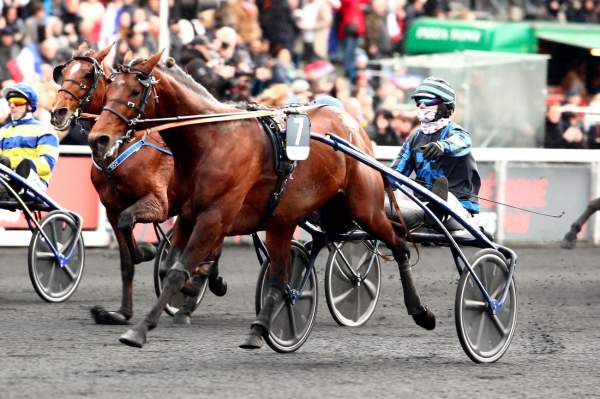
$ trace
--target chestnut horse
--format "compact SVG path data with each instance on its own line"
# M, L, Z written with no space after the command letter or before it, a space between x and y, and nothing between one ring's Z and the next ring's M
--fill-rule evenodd
M209 255L220 246L226 236L250 234L256 230L278 181L274 168L274 152L269 138L256 118L241 119L180 126L175 130L161 130L160 134L173 153L175 164L175 180L177 189L187 193L175 225L168 262L172 266L166 276L164 289L157 302L143 319L120 337L121 343L141 348L145 343L148 331L156 327L161 313L172 296L182 287L193 272L207 273L207 269L196 265L207 264ZM260 348L268 331L274 306L286 298L291 242L295 227L314 211L334 201L345 207L349 218L358 222L364 229L389 247L399 267L407 310L417 324L427 329L435 328L435 316L422 304L412 278L406 241L396 233L384 210L384 179L379 173L358 161L319 142L312 142L308 160L298 162L281 200L266 222L266 244L272 265L263 305L242 348ZM121 142L129 138L140 114L160 118L188 115L243 112L238 109L218 101L177 67L168 69L159 64L161 52L146 59L121 66L106 90L107 104L88 137L94 156L100 159L117 151ZM334 106L305 107L315 132L336 134L372 155L367 135L350 115ZM127 107L127 101L135 105Z
M155 258L156 250L153 245L144 243L138 246L133 236L134 223L160 223L174 215L174 205L178 200L177 195L181 193L173 188L173 158L166 153L146 145L141 147L136 154L128 158L110 173L105 167L111 162L95 161L98 166L91 169L91 179L102 203L106 209L107 217L114 230L119 249L122 284L122 300L120 309L116 311L107 311L99 306L92 307L92 316L97 324L127 324L133 313L133 287L134 265ZM102 64L112 45L100 51L93 51L83 43L75 53L72 59L55 70L55 78L61 86L52 109L52 122L58 130L68 129L73 121L82 113L99 114L105 102L105 93L109 80L105 72L108 68ZM217 295L224 295L226 291L226 283L216 274L216 267L212 272L209 282L210 289ZM192 309L183 307L175 320L186 323ZM159 135L153 134L144 139L155 146L165 147ZM137 141L133 141L121 149L125 150ZM190 307L196 301L186 301Z

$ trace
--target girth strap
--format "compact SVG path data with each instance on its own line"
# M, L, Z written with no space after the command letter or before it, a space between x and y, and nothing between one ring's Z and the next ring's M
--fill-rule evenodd
M295 162L288 159L284 150L284 146L281 133L277 124L271 117L262 117L258 119L262 125L265 131L271 140L274 152L275 171L278 177L275 188L257 225L254 231L259 231L264 230L266 223L279 203L287 186L288 179L295 167Z

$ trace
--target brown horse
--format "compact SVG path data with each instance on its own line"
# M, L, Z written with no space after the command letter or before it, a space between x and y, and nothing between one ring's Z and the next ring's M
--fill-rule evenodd
M226 236L252 233L256 230L278 181L274 168L274 153L269 139L256 118L229 121L186 125L175 130L161 130L161 135L173 153L175 164L175 180L177 189L186 193L174 230L169 262L172 266L167 275L164 289L156 304L144 319L120 337L121 343L142 348L148 331L156 326L164 307L195 270L206 273L205 268L197 268L223 241ZM312 142L309 160L298 162L280 202L266 223L266 242L271 263L269 282L263 305L246 341L242 344L242 348L258 348L262 346L262 339L269 331L271 315L275 305L286 297L285 285L288 281L291 240L296 226L314 211L334 201L345 207L350 218L358 222L365 230L385 243L391 250L399 266L406 307L418 325L428 329L435 328L435 316L422 304L412 280L407 243L394 230L384 211L384 180L378 172L322 143ZM240 110L219 102L178 68L169 70L158 64L162 53L158 53L148 59L122 66L107 89L107 104L88 138L95 157L102 158L117 151L121 141L126 141L132 132L132 121L142 114L159 118L181 115L234 113ZM372 154L366 135L350 115L333 106L307 107L314 132L333 133L349 141L367 153ZM128 107L125 100L135 105Z
M112 172L107 171L106 166L110 163L105 161L96 161L97 167L91 168L91 179L102 203L106 209L107 217L114 231L119 248L122 284L122 300L120 309L116 311L107 311L99 306L92 308L92 316L97 324L127 324L133 313L133 305L132 301L133 289L134 265L154 258L156 254L155 246L143 243L138 246L133 236L134 223L159 223L174 215L174 205L178 200L177 196L180 191L174 190L173 181L173 157L150 146L142 146L135 154L128 158ZM109 69L102 64L112 45L100 51L93 51L83 44L75 53L71 60L56 70L56 78L61 84L52 111L52 122L59 129L68 129L73 120L83 112L99 115L105 102L105 93L109 80L104 71ZM218 295L225 295L226 283L218 276L215 267L209 280L211 291ZM164 144L158 134L151 134L145 140L162 148ZM183 308L176 320L185 322L193 309ZM122 152L142 138L139 134L137 138L123 147ZM196 302L189 300L189 307ZM142 169L146 173L138 173Z

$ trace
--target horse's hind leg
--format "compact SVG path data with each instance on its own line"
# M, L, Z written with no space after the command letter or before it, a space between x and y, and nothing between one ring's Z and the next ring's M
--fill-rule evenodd
M107 216L112 227L113 227L118 244L120 257L120 262L122 286L122 300L120 309L116 311L107 311L101 305L94 306L91 310L92 317L97 324L103 324L118 325L129 324L128 320L132 317L133 313L132 305L133 281L135 271L126 238L121 230L115 229L117 218L113 212L107 211Z
M573 222L569 231L564 237L561 243L561 247L566 249L570 249L574 248L577 235L580 231L582 227L592 214L599 210L600 210L600 197L589 202L585 210L584 211L575 222Z
M379 202L374 199L370 201L362 201L362 198L369 198L368 197L354 197L349 203L349 209L356 220L370 233L382 241L390 248L395 259L398 265L403 291L404 301L409 315L412 316L416 324L428 330L434 330L436 322L435 316L427 307L422 304L420 297L413 281L411 267L409 260L410 252L404 239L397 235L392 225L385 214L383 206L383 197L381 200L381 205L378 210L376 206ZM372 196L372 192L366 194Z
M208 285L211 292L215 295L220 297L225 295L227 291L227 283L219 273L219 261L222 251L222 245L215 254L214 257L214 263L211 268L210 273L208 277Z
M153 245L148 243L143 243L137 244L133 236L133 229L136 223L145 223L162 222L167 218L168 214L166 198L162 198L154 194L148 194L123 211L119 216L118 223L118 229L122 231L127 240L127 244L130 250L134 265L151 260L155 258L157 251Z
M271 263L270 274L262 307L256 319L251 325L251 331L244 343L239 346L244 349L256 349L261 348L263 343L262 338L268 334L270 329L270 321L276 306L282 302L286 294L285 284L287 283L289 276L288 268L290 255L291 241L296 226L289 228L281 229L277 231L267 230L266 243Z

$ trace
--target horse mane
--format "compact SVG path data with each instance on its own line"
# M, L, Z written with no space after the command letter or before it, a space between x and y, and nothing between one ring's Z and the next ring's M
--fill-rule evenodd
M208 101L213 103L216 105L222 105L206 88L196 81L178 65L174 61L171 57L164 64L160 63L155 66L162 72L166 74L182 85L187 87L196 93L201 95Z

